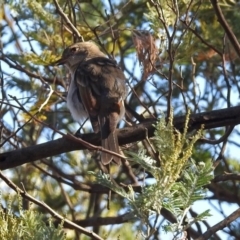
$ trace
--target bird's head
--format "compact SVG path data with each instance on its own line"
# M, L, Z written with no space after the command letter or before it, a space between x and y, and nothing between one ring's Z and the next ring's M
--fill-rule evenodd
M72 45L71 45L64 50L61 58L55 62L54 61L54 65L62 65L64 64L71 70L75 69L81 62L91 59L95 57L105 57L104 53L101 52L97 45L96 45L92 42L79 42Z

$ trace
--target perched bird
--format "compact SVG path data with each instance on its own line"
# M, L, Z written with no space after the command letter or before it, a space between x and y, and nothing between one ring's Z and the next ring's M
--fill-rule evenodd
M71 72L71 81L67 97L67 105L74 119L79 122L85 115L89 116L94 132L98 133L100 130L101 136L102 147L106 149L119 154L119 146L117 137L115 131L119 122L123 117L125 113L124 100L126 98L127 92L126 79L123 73L114 60L107 58L103 52L92 42L79 42L67 47L64 51L60 60L59 60L54 64L61 65L65 64ZM108 164L113 160L116 164L121 164L121 158L108 153L102 152L101 155L101 160L104 165Z

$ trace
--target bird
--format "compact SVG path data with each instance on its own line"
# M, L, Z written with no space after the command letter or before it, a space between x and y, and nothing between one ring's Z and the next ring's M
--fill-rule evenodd
M66 65L70 72L71 76L71 80L67 96L67 106L71 113L73 119L79 122L88 115L94 132L96 133L100 132L101 140L101 144L103 148L111 151L120 154L118 139L116 133L116 131L119 121L124 117L125 113L124 101L127 95L127 88L125 75L117 64L115 60L108 58L99 48L95 43L88 41L90 42L79 42L71 45L64 50L60 59L54 63L57 65ZM101 153L101 161L103 165L107 165L113 161L120 166L122 158L103 151Z

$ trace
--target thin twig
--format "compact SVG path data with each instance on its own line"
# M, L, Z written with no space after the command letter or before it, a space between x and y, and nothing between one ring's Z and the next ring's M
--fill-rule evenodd
M59 4L58 4L57 0L53 0L58 11L60 15L64 20L66 23L70 28L74 34L78 37L79 41L82 41L83 43L84 39L82 35L81 37L81 35L76 28L71 22L67 16L63 11Z
M236 52L240 58L240 46L237 38L233 32L232 32L231 28L228 24L226 20L218 3L220 2L217 0L211 0L212 5L218 18L218 20L221 25L225 31Z
M0 178L12 189L17 193L19 193L22 197L27 199L32 202L40 206L48 212L55 218L62 222L63 221L74 228L74 229L79 231L79 232L83 233L88 236L92 237L92 239L104 240L102 238L95 233L84 228L63 217L55 211L45 203L38 200L30 195L24 190L21 189L16 185L9 179L3 175L1 171L0 172Z
M220 230L226 227L232 222L238 218L240 217L240 208L238 209L231 214L226 218L215 225L206 231L202 236L197 238L196 240L205 240L210 239L211 236L219 230Z
M122 157L120 158L126 159L126 157L112 151L110 151L102 147L98 146L96 146L85 141L80 138L78 138L73 135L69 133L66 134L51 126L42 121L35 117L39 112L39 110L33 115L28 111L24 108L24 107L18 100L15 96L11 96L19 105L23 111L31 117L31 121L33 119L39 123L53 130L62 136L79 143L83 145L88 149L94 150L98 150L104 152L109 153L115 156Z
M213 140L205 138L200 138L199 142L205 143L213 145L218 144L228 139L229 136L232 132L234 128L234 126L230 126L228 127L227 127L225 132L223 136L216 140Z

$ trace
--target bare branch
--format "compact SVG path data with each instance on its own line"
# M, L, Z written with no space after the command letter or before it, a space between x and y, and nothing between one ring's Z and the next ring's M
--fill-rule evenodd
M240 181L240 174L228 173L224 173L226 174L216 176L213 181L216 182L227 181L231 181L235 180Z
M45 203L38 200L30 195L25 191L21 189L16 185L9 179L3 175L1 171L0 172L0 178L11 188L17 193L19 193L22 197L27 199L32 202L43 208L48 212L55 218L59 220L60 222L64 221L66 223L74 229L79 231L79 232L83 233L88 236L92 237L92 239L104 240L102 238L93 232L85 229L86 228L81 227L62 216L56 212L46 204Z
M228 24L226 20L218 3L220 1L216 0L211 0L211 2L218 18L219 22L225 31L236 52L240 58L240 46L236 36L235 35L232 31L230 26Z
M227 218L221 221L209 229L200 237L195 240L205 240L210 239L211 236L219 230L220 230L228 226L229 224L235 220L240 217L240 208L238 209L227 217Z
M31 162L56 155L76 150L81 150L89 148L97 150L102 150L102 147L96 147L100 145L100 140L99 135L91 133L93 134L87 134L81 135L81 139L78 139L72 135L68 134L56 140L41 144L0 154L0 169L3 170L14 167L19 166L26 163ZM207 129L240 124L240 118L239 114L240 110L240 106L230 108L208 112L190 115L190 119L189 126L188 130L191 131L196 129L200 129L201 125L204 125L206 130ZM121 145L126 144L142 140L146 138L146 128L148 131L148 137L152 137L154 133L154 128L153 124L156 124L156 120L148 119L146 122L130 127L125 128L117 131L120 146ZM174 126L181 131L183 128L185 121L185 117L184 116L180 117L176 117L174 121Z
M62 18L63 18L66 23L70 28L74 34L78 37L79 41L84 41L83 36L81 36L81 35L72 23L64 12L61 8L57 1L58 0L54 0L55 5L57 9L57 10Z

